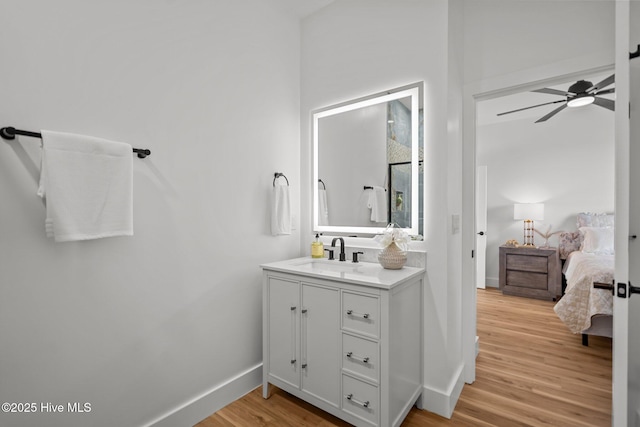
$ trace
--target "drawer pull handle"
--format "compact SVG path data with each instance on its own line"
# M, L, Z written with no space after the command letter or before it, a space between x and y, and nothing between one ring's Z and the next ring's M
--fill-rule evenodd
M295 364L296 363L296 359L291 359L291 364Z
M356 316L361 317L365 319L367 319L371 316L367 313L362 314L358 313L357 313L352 310L347 310L346 313L350 316Z
M363 402L353 398L353 394L349 394L346 396L346 399L359 405L365 408L369 408L370 403L369 401L365 401Z
M369 363L369 357L363 357L355 355L351 352L349 352L345 355L349 358L353 358L352 359L358 360L364 363Z
M305 363L304 362L301 366L302 369L306 369L307 368L307 364Z

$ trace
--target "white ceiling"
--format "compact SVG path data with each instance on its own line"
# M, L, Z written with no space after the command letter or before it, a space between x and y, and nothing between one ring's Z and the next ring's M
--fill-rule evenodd
M302 19L303 18L313 13L329 4L335 0L276 0L281 3L285 9Z
M518 109L548 102L565 99L562 96L535 92L521 92L515 94L482 101L477 104L476 120L478 125L484 125L498 123L515 120L530 120L534 122L563 104L560 103L547 105L534 108L501 116L497 116L497 114ZM578 78L589 81L595 84L610 76L613 71L602 74L592 75L586 75ZM540 86L565 91L578 79L575 80L551 86ZM580 108L589 109L601 109L604 111L609 111L597 105L590 105ZM603 98L615 100L615 93L602 95ZM548 120L558 120L566 110L560 112ZM615 83L606 88L615 88Z

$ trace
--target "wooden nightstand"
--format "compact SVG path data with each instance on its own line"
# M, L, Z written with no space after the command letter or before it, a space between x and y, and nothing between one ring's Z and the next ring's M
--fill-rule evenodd
M561 295L561 266L557 249L552 248L512 247L502 246L499 249L499 288L505 294L556 301Z

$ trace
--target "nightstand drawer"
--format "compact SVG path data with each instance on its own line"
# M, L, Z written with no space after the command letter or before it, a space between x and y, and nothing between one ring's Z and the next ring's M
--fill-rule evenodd
M508 270L506 272L506 286L514 286L527 288L540 289L546 290L548 286L548 277L546 273L537 273Z
M542 256L520 255L514 254L507 254L506 259L506 270L514 270L534 272L547 273L548 256Z

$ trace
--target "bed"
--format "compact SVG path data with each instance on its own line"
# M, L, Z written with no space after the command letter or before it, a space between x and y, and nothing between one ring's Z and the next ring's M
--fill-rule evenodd
M572 333L582 333L584 346L588 344L588 335L612 336L612 316L613 296L610 290L594 288L593 283L612 283L614 278L614 261L613 238L614 232L613 214L580 213L577 218L577 231L560 233L559 251L563 269L563 296L554 307L554 311Z

